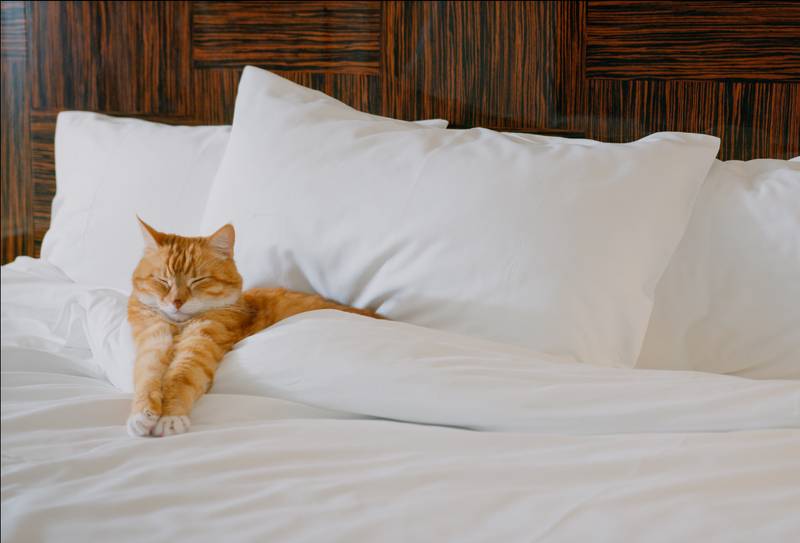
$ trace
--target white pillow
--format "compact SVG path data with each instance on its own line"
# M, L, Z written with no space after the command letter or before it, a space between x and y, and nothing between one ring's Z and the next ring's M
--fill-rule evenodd
M135 218L137 214L160 230L188 235L201 235L200 223L210 187L228 142L230 126L173 126L127 118L114 117L93 113L72 111L59 113L55 140L57 191L53 204L50 228L43 241L41 257L58 266L72 279L84 283L130 292L130 277L143 249L140 229ZM425 126L445 128L448 121L436 119L418 122Z
M51 224L43 242L41 258L61 268L72 280L129 292L131 271L140 258L143 245L136 214L162 230L195 235L200 233L200 223L210 187L228 142L230 126L173 126L127 118L112 117L89 112L61 112L58 117L55 140L57 190L52 209Z
M778 160L753 160L748 162L732 161L715 163L701 192L688 229L657 289L655 306L638 366L648 368L709 371L758 378L800 378L800 164Z
M210 195L203 224L206 231L232 220L237 229L236 258L247 287L277 285L318 293L345 303L374 308L390 318L505 341L596 364L634 366L650 314L654 288L685 228L697 190L711 165L720 141L705 135L662 133L628 144L532 143L485 129L457 130L422 129L410 123L363 114L329 97L259 69L247 67L240 81L232 137Z

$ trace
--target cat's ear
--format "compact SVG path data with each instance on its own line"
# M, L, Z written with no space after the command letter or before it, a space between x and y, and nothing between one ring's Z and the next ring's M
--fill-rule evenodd
M137 219L141 228L146 250L157 249L160 245L163 239L163 234L153 228L146 223L137 215Z
M208 239L210 246L217 252L227 258L231 258L233 256L233 252L235 240L235 232L234 227L230 224L226 224L211 235Z

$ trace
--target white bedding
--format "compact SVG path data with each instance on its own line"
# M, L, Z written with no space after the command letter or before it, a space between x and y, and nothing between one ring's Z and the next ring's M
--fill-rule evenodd
M331 311L297 316L243 342L225 359L212 392L197 403L190 434L161 439L133 439L123 429L129 405L130 344L124 328L124 294L75 285L53 268L30 258L2 268L2 541L190 540L305 541L788 541L800 536L800 382L758 381L700 373L613 369L560 361L522 349L397 323L374 321Z

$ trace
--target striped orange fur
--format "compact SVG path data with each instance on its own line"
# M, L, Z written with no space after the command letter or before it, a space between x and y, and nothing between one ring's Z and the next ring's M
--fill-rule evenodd
M233 260L234 230L231 225L224 226L209 237L186 237L158 232L140 220L146 246L144 254L132 276L133 289L128 304L128 318L132 328L136 349L134 372L134 399L127 425L129 433L136 436L163 436L187 432L190 425L189 417L195 401L211 388L216 370L224 355L239 341L283 319L299 313L320 309L335 309L376 317L375 313L345 306L318 296L279 288L242 290L242 279Z

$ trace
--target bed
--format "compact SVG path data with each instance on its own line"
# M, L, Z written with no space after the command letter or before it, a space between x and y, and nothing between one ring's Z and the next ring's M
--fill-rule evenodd
M674 540L790 541L800 530L797 506L800 501L800 385L790 381L759 381L708 374L635 370L636 375L613 375L620 370L534 361L522 367L507 347L434 338L440 351L438 364L376 369L372 375L361 373L382 339L414 333L401 323L380 322L326 311L299 316L267 331L254 352L273 354L248 360L247 352L258 345L245 344L224 366L211 393L198 402L192 432L167 439L130 439L123 426L132 396L110 383L119 370L109 361L92 357L91 345L114 337L90 338L85 332L90 312L122 307L119 292L77 285L40 261L22 259L2 269L3 541L169 540L393 541ZM522 388L541 388L550 407L543 409ZM314 364L329 366L309 381L297 378L312 371ZM364 346L364 326L383 328ZM309 333L321 338L333 326L337 333L309 344ZM308 356L308 350L328 353L324 360ZM489 372L489 348L496 363ZM596 372L612 373L601 381Z
M800 245L800 156L800 112L792 21L800 17L795 4L622 2L558 3L250 2L3 3L4 98L16 115L4 115L3 212L3 265L0 271L2 402L2 541L9 541L646 541L791 541L800 539L800 303ZM133 439L124 428L132 400L134 348L126 318L130 274L141 242L133 217L143 211L163 228L200 235L234 216L237 232L236 257L248 285L279 284L387 312L386 321L328 310L296 315L239 343L224 359L210 392L197 402L188 434ZM526 171L541 171L546 182L530 207L528 185L506 192ZM500 202L507 206L479 213L484 222L459 223L459 211ZM548 291L521 291L535 270L552 281ZM284 201L270 207L266 181L281 177ZM406 218L398 233L378 229L383 216ZM681 43L691 34L708 54L699 56ZM475 306L503 288L502 306ZM348 198L378 187L369 206ZM481 170L495 176L505 185L481 186ZM270 148L286 144L282 161L270 161ZM782 53L767 61L755 54L760 47ZM351 128L325 133L328 120ZM473 157L508 157L507 166ZM435 179L457 180L437 193ZM409 193L390 191L411 178Z

